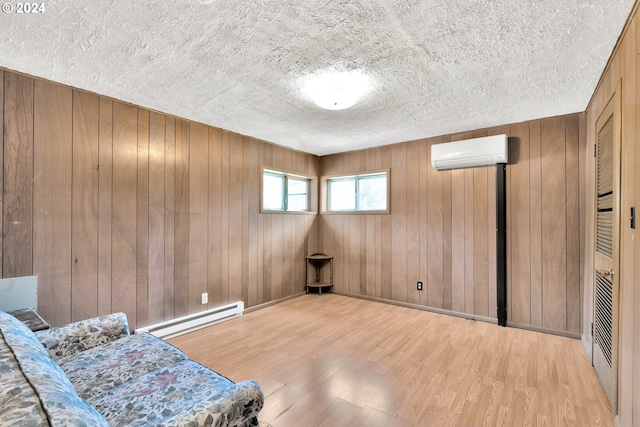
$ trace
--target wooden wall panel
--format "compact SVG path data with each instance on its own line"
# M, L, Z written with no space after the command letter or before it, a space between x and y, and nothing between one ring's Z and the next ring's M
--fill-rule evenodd
M452 260L451 264L452 284L452 310L458 312L465 312L465 239L465 174L463 170L451 170L451 217L452 231L451 244Z
M10 72L4 72L4 104L3 191L3 272L3 277L18 277L32 274L33 228L32 206L33 196L33 141L34 123L33 114L34 108L33 79Z
M113 182L113 101L100 97L99 102L98 169L98 262L97 270L98 282L98 291L97 300L98 306L97 315L104 315L112 312L112 204Z
M492 244L494 173L488 168L469 171L436 172L429 167L430 144L496 132L495 128L319 158L223 131L98 97L97 128L97 185L75 188L82 200L97 200L96 214L74 225L92 228L95 262L85 273L97 280L97 289L72 281L72 240L73 208L87 205L57 191L56 202L67 199L68 213L59 208L60 224L68 224L67 262L60 269L69 282L60 281L62 314L53 324L71 318L73 295L96 294L97 301L86 312L126 311L133 325L171 318L206 308L199 303L201 292L209 291L210 307L241 298L248 306L267 302L302 291L304 254L324 250L336 256L335 290L457 311L483 317L494 317L492 306L495 296L490 249ZM575 134L580 135L581 120L561 118L503 127L509 135L529 129L529 157L522 170L529 170L528 193L520 197L530 209L530 280L523 272L518 306L514 302L509 319L526 322L529 307L529 324L565 330L575 324L575 268L566 264L575 262L577 237L564 242L565 257L554 261L546 252L545 241L553 230L574 233L582 223L552 224L548 216L543 217L542 203L557 203L565 217L576 209L576 200L562 201L548 189L562 188L562 198L579 186L582 176L576 166ZM33 104L33 79L5 71L3 131L4 135L3 276L32 274L33 246L30 236L40 243L52 237L52 232L39 222L35 233L29 182L43 172L30 163L34 122L45 123L48 100L37 98L37 109ZM391 215L350 215L283 215L258 213L259 193L257 185L260 164L305 173L339 173L391 168ZM69 134L87 118L82 101L52 115L67 115ZM79 138L68 139L69 159L46 173L76 179L72 154ZM7 223L17 218L30 218L23 233ZM526 188L526 176L511 170L511 182ZM524 226L514 220L516 196L511 202L510 228ZM548 172L559 165L563 170L556 183ZM426 289L420 293L414 288L417 280L423 281ZM90 157L78 146L77 156ZM526 265L527 250L518 255ZM563 295L560 303L546 299ZM43 310L57 311L53 303ZM42 117L29 116L31 110ZM561 282L552 272L564 278Z
M443 250L443 308L447 310L453 310L452 305L452 238L452 171L443 171L442 176L442 216L443 226L442 230L443 236L443 240L442 244ZM450 135L442 138L442 142L450 142Z
M591 153L596 140L595 123L619 84L620 85L621 107L621 146L622 152L621 171L620 250L619 255L620 267L615 276L620 288L618 383L618 406L611 411L617 415L616 425L637 425L640 418L640 270L640 241L635 230L630 227L630 209L633 205L638 209L640 202L640 191L638 167L640 163L640 154L638 138L640 134L640 110L638 106L640 99L638 56L640 52L640 29L638 23L638 4L636 4L592 98L587 110L585 120L586 134L584 138L579 137L580 148L578 166L580 175L586 177L584 188L579 191L585 200L580 200L580 207L584 216L584 241L580 242L583 249L581 276L582 311L580 324L585 348L591 354L592 337L588 332L594 320L593 293L594 273L593 254L595 243L594 231L595 201L593 190L595 186L595 163ZM568 320L573 324L578 316L575 308ZM575 256L568 245L567 256Z
M407 296L406 301L415 304L419 304L421 295L427 296L424 291L426 290L423 283L423 292L417 291L417 281L420 280L420 171L420 141L414 141L406 144L406 171L407 175L406 184L406 270Z
M138 146L137 135L137 108L119 102L113 102L113 157L112 228L111 241L112 251L112 284L111 288L112 310L125 312L129 317L129 321L132 325L136 325L137 303L136 271L137 263L136 251L137 243L137 151Z
M463 266L464 276L464 303L462 312L469 313L473 313L475 303L474 286L476 278L474 274L474 200L475 191L474 186L474 170L470 169L466 169L462 171L464 181L464 190L462 194L464 218L463 222L464 238L463 242L464 248ZM464 135L465 140L472 135Z
M174 253L175 260L174 271L174 316L179 317L189 313L189 302L190 298L189 279L189 191L189 156L190 130L188 122L176 118L175 129L175 181L174 218L175 222Z
M537 159L542 159L541 144L541 126L540 121L535 121L530 123L530 160L530 180L530 198L529 202L531 219L531 286L530 295L531 300L530 304L531 316L530 324L539 327L543 327L543 321L542 262L543 247L542 238L542 201L543 197L542 176L542 162L534 160Z
M165 316L165 237L165 183L165 157L166 117L162 114L151 111L149 123L149 167L148 190L149 197L148 218L148 297L147 322L153 324L164 320Z
M561 287L556 285L559 279L566 283L566 263L567 259L566 246L566 208L565 129L565 121L563 117L543 119L541 124L542 180L542 186L545 193L542 199L542 245L543 249L542 260L543 300L543 326L551 329L566 330L566 287Z
M531 318L531 285L531 234L530 179L529 123L513 127L510 158L510 180L511 196L508 201L510 208L509 217L512 223L507 235L508 241L508 259L510 263L509 291L507 295L512 319L515 323L530 324Z
M473 277L475 278L473 291L474 299L474 309L473 313L485 317L489 317L489 288L488 277L489 273L488 256L489 252L494 250L495 246L489 247L488 230L489 204L488 206L488 176L490 168L475 168L474 173L474 183L473 216L474 228L473 240L474 250ZM495 174L491 174L494 180ZM495 215L495 209L491 210ZM495 305L494 301L490 305Z
M149 287L149 167L149 133L150 111L138 108L137 113L137 125L138 129L137 138L137 177L136 242L136 309L137 325L148 325Z
M99 97L82 91L73 91L73 117L72 142L73 146L72 183L72 251L71 316L72 322L94 316L98 309L98 257L99 183L98 179L99 165Z
M207 281L208 275L207 252L208 240L208 186L209 182L208 171L209 164L208 159L208 129L205 125L190 123L189 141L189 210L189 229L188 233L189 239L189 261L188 265L189 273L189 279L188 283L189 289L188 312L192 313L202 310L208 306L202 304L202 293L208 293L208 285Z
M391 170L391 213L387 215L321 215L319 228L324 236L322 250L330 251L336 258L336 291L422 305L471 315L485 319L496 319L496 198L495 167L435 172L430 163L430 147L436 143L505 133L511 137L512 158L508 170L507 199L509 203L508 218L508 314L510 323L575 334L580 317L580 263L581 221L578 192L583 178L578 171L579 135L584 124L579 115L571 115L392 145L383 148L380 152L386 153ZM370 149L359 152L327 156L320 161L321 175L362 172L385 166L367 160ZM373 273L368 270L373 259L377 262L375 275L380 278L379 290L371 294L368 285ZM422 292L415 291L418 279L426 285ZM375 238L369 232L379 222ZM552 250L547 249L547 245L560 246Z
M566 117L565 124L566 152L565 163L566 177L565 181L566 219L566 277L567 289L566 296L567 300L566 329L571 332L580 333L581 314L580 283L580 244L581 240L580 231L579 188L580 175L579 160L579 118L575 115Z
M406 154L407 156L406 144L396 144L391 147L392 163L391 168L392 172L391 179L391 205L394 213L391 217L391 236L393 259L391 266L392 280L392 298L394 301L407 302L407 248L406 244L407 238L407 194L407 183Z
M444 237L444 216L446 211L450 216L450 209L445 208L446 201L444 196L443 179L444 174L437 171L431 166L431 145L443 142L442 138L436 138L428 141L421 157L425 157L425 164L424 169L426 173L427 183L425 191L420 194L426 201L426 213L421 215L426 221L427 232L421 238L425 239L427 255L421 274L421 278L426 276L428 296L426 304L433 307L450 309L450 279L445 285L444 268L444 254L445 250ZM447 297L445 297L445 288L449 291ZM449 304L447 308L445 304L445 298Z
M0 121L2 140L0 182L4 182L2 213L2 277L39 274L40 311L53 325L116 311L126 312L132 329L241 299L247 308L304 291L304 256L317 250L318 235L313 215L259 214L260 166L285 167L296 173L318 174L318 157L278 147L268 143L83 92L0 69ZM209 304L201 305L201 293L209 292ZM362 164L364 155L355 155L353 164ZM356 256L361 261L365 255L363 244ZM361 221L358 235L365 230Z
M237 301L242 300L243 279L242 260L242 223L243 219L242 210L242 206L243 198L242 194L243 166L243 148L242 137L237 134L231 134L230 142L229 177L229 222L227 228L229 231L229 252L228 301ZM283 241L276 238L275 240L280 242L283 247Z
M229 219L234 213L230 211L230 199L231 195L229 186L230 178L230 133L226 131L222 132L220 165L221 171L221 242L222 242L220 254L221 258L220 265L221 266L220 297L221 304L227 304L229 301L229 255L230 251L229 232Z
M165 150L164 155L165 159L164 176L164 280L165 287L164 290L164 320L168 320L175 317L175 205L176 137L176 120L172 117L165 117Z
M213 307L220 305L222 300L221 291L222 286L221 282L222 278L221 269L222 243L222 169L221 165L222 157L222 131L218 129L209 129L209 155L208 159L209 163L209 169L208 226L208 281L209 303Z
M43 81L35 81L34 89L33 154L33 262L33 274L38 276L38 291L39 309L47 319L54 323L67 323L71 321L71 262L72 166L72 108L73 104L72 89Z

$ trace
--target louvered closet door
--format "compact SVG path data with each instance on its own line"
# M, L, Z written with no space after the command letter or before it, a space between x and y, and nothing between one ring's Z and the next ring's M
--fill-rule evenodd
M620 123L618 109L618 96L614 96L597 121L596 168L596 241L594 258L595 262L593 346L593 362L603 387L611 404L613 413L617 413L617 365L618 343L618 279L616 275L618 260L620 156Z

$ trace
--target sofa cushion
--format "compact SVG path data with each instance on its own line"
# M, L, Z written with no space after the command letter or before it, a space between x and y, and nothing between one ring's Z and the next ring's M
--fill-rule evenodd
M18 362L4 340L4 335L0 331L0 425L4 426L27 425L32 426L47 425L47 420L46 415L41 406L38 396L21 372Z
M129 334L129 329L127 319L125 313L114 313L107 315L72 323L67 325L39 331L35 333L36 336L54 359L78 353L118 339Z
M20 345L49 357L48 353L34 333L23 323L10 314L0 311L0 329L5 337L8 344L13 345Z
M169 344L149 334L143 333L125 337L79 353L58 359L57 363L66 374L80 396L86 399L148 373L186 359L186 354Z
M257 382L250 380L236 384L192 360L185 360L166 368L149 373L87 400L94 407L105 417L111 426L132 426L165 425L177 426L206 425L221 427L230 426L243 426L257 424L257 415L263 405L264 397Z
M3 348L3 352L9 356L4 358L5 362L15 361L14 366L4 365L8 368L13 368L15 373L7 377L13 379L15 388L5 388L4 377L2 384L2 395L19 394L27 400L13 399L11 408L3 408L0 412L0 420L15 418L23 410L21 404L32 409L39 419L33 423L25 423L21 420L16 424L8 424L0 423L2 425L87 426L108 426L103 417L77 395L72 385L59 367L49 356L36 348L27 340L22 339L16 334L3 335L0 344ZM38 400L38 405L33 405L33 398L28 388L32 389ZM45 419L40 418L42 413L47 414ZM16 383L15 379L19 379L20 384ZM16 377L18 372L21 378Z

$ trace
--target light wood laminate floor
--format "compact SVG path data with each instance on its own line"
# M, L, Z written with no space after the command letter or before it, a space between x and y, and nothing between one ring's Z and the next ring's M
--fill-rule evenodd
M255 378L261 385L266 397L260 420L275 427L302 426L595 426L613 426L610 407L580 341L567 338L442 315L381 303L330 294L303 296L252 312L242 317L169 340L194 359L235 381Z

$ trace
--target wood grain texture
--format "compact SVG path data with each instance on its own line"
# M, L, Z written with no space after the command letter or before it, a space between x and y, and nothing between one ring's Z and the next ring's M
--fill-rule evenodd
M391 283L393 300L405 302L407 299L407 248L406 244L407 230L407 172L406 167L407 155L406 144L396 144L391 147L392 176L391 177L391 203L394 213L391 217L391 224L392 234L391 236L392 248Z
M189 190L188 194L189 206L188 212L189 218L188 236L189 256L188 270L189 277L188 284L189 290L188 309L190 314L207 308L207 304L202 305L202 293L208 293L208 265L207 261L208 231L208 185L209 181L208 172L209 163L208 146L208 130L206 126L190 122L189 143Z
M532 121L530 125L530 198L529 202L531 219L531 300L530 306L531 314L530 324L534 326L543 326L542 257L543 252L542 229L542 205L543 193L542 178L541 121Z
M434 169L431 164L431 146L438 143L442 143L442 138L436 138L427 141L426 148L424 155L427 181L424 196L426 200L426 212L423 216L426 221L426 228L425 239L427 256L423 268L423 276L426 275L427 279L428 296L427 305L432 307L450 309L450 280L445 283L444 264L444 256L445 248L444 237L445 233L444 226L444 216L448 214L447 220L450 221L450 206L446 209L445 205L450 198L445 201L444 193L443 174ZM449 303L448 307L444 305L446 299Z
M452 199L451 204L452 218L451 222L452 232L451 242L452 261L451 265L452 277L452 310L458 312L465 312L465 254L466 256L465 246L465 174L463 170L451 170L451 177L452 181L451 188Z
M113 102L113 158L112 229L111 239L112 259L112 284L111 288L112 306L113 311L121 311L126 313L132 325L137 325L137 295L136 276L137 259L136 254L137 238L137 151L138 147L137 134L138 129L136 108L120 102Z
M72 143L73 147L72 184L72 245L71 320L76 321L92 317L98 312L98 262L99 180L99 97L85 92L73 90L73 116Z
M229 224L230 218L234 213L230 211L230 197L232 197L230 190L230 133L226 131L222 132L220 165L221 171L221 224L221 264L220 301L223 305L229 302L229 288L230 284L228 278L230 273L229 268L230 240L229 242ZM271 243L271 238L268 242Z
M98 169L99 167L98 178L98 256L97 277L98 275L97 315L104 315L112 312L112 216L113 170L113 101L100 97L99 102Z
M541 120L541 153L544 160L542 164L542 186L545 192L542 201L542 246L544 250L542 256L543 321L543 326L553 329L566 330L566 302L567 295L566 286L557 286L557 282L566 283L566 262L567 258L566 247L566 190L565 149L566 145L565 134L565 121L562 117Z
M635 425L640 418L640 267L640 244L636 231L630 227L630 206L640 206L640 190L638 168L640 153L638 149L638 139L640 135L640 111L637 104L640 99L640 88L638 84L638 62L640 29L638 23L638 5L636 4L612 54L584 116L586 135L580 138L580 158L578 164L580 174L587 177L580 191L585 200L580 200L580 211L584 216L584 240L581 244L583 263L581 271L582 300L581 327L586 348L590 349L593 339L587 332L594 319L593 295L594 291L594 264L593 255L595 238L594 234L595 200L593 192L595 185L595 164L592 152L596 139L596 122L619 84L621 82L621 117L622 121L621 138L622 161L621 166L621 201L619 270L616 275L620 288L619 336L618 383L618 406L613 411L618 413L620 425Z
M229 163L230 167L229 180L229 222L227 227L229 232L229 274L228 278L229 284L228 302L242 300L243 279L242 258L242 220L243 222L242 210L243 152L242 135L235 134L231 134L230 145L230 153ZM283 278L287 278L286 273L279 279L284 287ZM280 240L281 246L285 246L284 240Z
M189 285L189 168L189 123L180 119L176 119L175 152L175 182L174 217L175 223L174 252L175 261L174 270L175 279L174 284L174 316L179 317L189 313L189 302L190 298Z
M221 272L222 238L222 170L222 131L217 129L209 129L209 167L208 228L208 282L209 302L211 306L217 306L221 304L221 298L222 276Z
M42 308L38 307L44 317L55 324L71 322L72 304L71 295L72 181L72 172L69 166L72 162L72 114L73 98L72 89L42 81L34 81L33 160L34 177L33 182L33 274L38 276L38 299L44 303ZM95 305L95 295L91 303Z
M146 325L150 324L148 316L149 300L149 146L150 114L148 110L138 108L137 113L137 183L136 235L136 312L137 324Z
M524 324L531 324L531 239L530 176L529 123L514 127L510 147L511 151L509 188L511 196L508 201L510 208L507 227L508 233L508 258L510 262L510 276L508 282L509 314L512 321Z
M260 421L274 427L297 426L412 426L547 425L614 426L611 411L592 367L579 340L494 325L337 295L306 295L244 315L240 318L169 340L197 361L236 381L252 378L259 382L265 395L265 404L259 415Z
M420 304L420 298L428 289L423 286L423 291L417 291L416 282L421 280L420 269L420 218L421 214L420 210L420 141L413 141L406 144L406 173L414 177L407 176L406 183L406 225L407 229L406 236L406 287L407 296L406 301L410 303ZM427 279L422 279L424 283ZM426 216L426 212L422 214Z
M33 213L32 209L33 197L33 158L34 106L33 79L10 72L4 72L4 135L3 158L3 236L3 277L15 277L33 274L32 256L33 246Z
M166 115L151 111L149 121L149 144L148 213L148 298L147 319L148 323L153 324L165 320L165 250L166 246L165 241L165 193L165 167L167 150L165 146L166 130Z
M124 309L133 323L170 319L200 308L200 292L209 291L209 308L228 302L232 298L243 299L248 306L301 292L305 254L329 249L336 258L335 290L400 301L411 301L428 306L494 317L491 306L496 298L491 253L492 241L494 175L487 170L437 172L429 167L429 144L502 131L509 134L528 127L530 136L529 193L521 202L530 207L531 280L522 282L523 295L530 288L529 304L531 325L543 326L543 289L572 296L555 309L558 317L575 319L575 288L569 293L566 282L575 254L558 265L560 278L542 280L542 201L550 195L542 180L542 170L549 160L540 149L556 143L540 133L540 121L444 136L427 141L417 141L321 158L297 152L252 139L99 97L98 148L98 221L93 232L98 236L97 273L98 280L96 314ZM255 185L261 164L305 174L345 173L390 168L393 189L390 215L353 215L309 216L262 214L251 210L259 204L259 192ZM4 164L5 195L21 185L6 171L16 171L7 136L15 137L15 109L29 110L33 96L32 80L5 71L5 91L3 128L5 137ZM190 268L202 273L202 268L193 266L192 239L204 238L206 245L196 244L207 269L203 280L190 280ZM205 139L203 164L192 169L190 162L202 151L190 147L192 141ZM565 188L580 188L581 174L565 172L565 180L579 180L560 184ZM3 223L20 211L19 205L8 205L5 198ZM190 208L190 202L199 203L200 193L206 193L206 201L197 213ZM33 167L19 174L24 183L33 182ZM7 258L7 241L12 241L10 226L5 231L3 261ZM420 295L414 286L418 279L427 286ZM83 112L72 108L73 121L82 119ZM73 180L73 163L70 159L65 168ZM27 192L26 207L31 206L34 198ZM163 122L165 139L164 153L155 153L162 148ZM200 138L191 135L192 129L202 130ZM32 249L25 249L29 263L33 258ZM22 126L28 131L34 125L27 120ZM33 246L19 243L15 251ZM563 151L563 166L571 156ZM200 215L207 220L191 224ZM512 188L509 199L518 200Z
M384 299L413 303L489 318L496 318L496 221L495 168L489 167L439 172L431 167L429 157L431 144L504 133L511 137L512 159L508 168L507 200L509 204L508 219L509 240L508 273L509 322L576 333L575 320L579 318L580 223L578 191L584 179L575 160L579 153L578 138L582 129L578 114L428 139L422 148L420 141L392 145L384 149L390 155L392 195L390 215L377 215L380 225L376 232L384 253L380 252L380 291L374 295ZM379 257L373 237L369 235L373 222L370 215L321 215L323 242L331 242L331 250L336 259L337 292L369 296L369 261ZM321 175L362 172L351 168L375 169L378 165L368 160L369 150L360 152L327 156L320 161ZM556 254L546 251L545 241L565 248ZM426 284L426 292L415 297L415 283L419 280ZM556 209L562 221L554 221L546 206ZM571 256L563 255L569 245L572 249Z
M566 279L567 288L566 293L567 302L566 323L567 331L579 333L581 321L580 276L580 236L579 185L580 180L579 155L579 119L577 115L567 116L565 123L565 134L566 142L565 151L566 155L565 159L566 181L565 189L566 195Z
M165 237L164 244L164 299L165 303L164 314L164 320L169 320L175 318L175 184L176 164L175 160L176 156L176 122L175 118L166 116L165 119L165 156L164 195L165 199L164 212L164 233Z
M618 409L622 425L632 425L634 419L640 419L640 364L637 360L640 353L640 288L638 287L640 272L639 264L640 252L637 248L636 236L630 232L630 224L625 224L627 212L630 212L630 206L638 206L640 187L637 183L640 175L637 171L640 154L637 145L640 134L637 118L640 112L638 108L639 88L636 76L638 72L638 20L635 16L631 21L628 31L632 36L625 36L624 61L621 65L622 83L622 138L621 191L622 189L620 236L621 245L620 268L621 298L619 323L621 330L619 341L621 350L618 365L620 371L619 382ZM587 146L582 140L580 146Z

